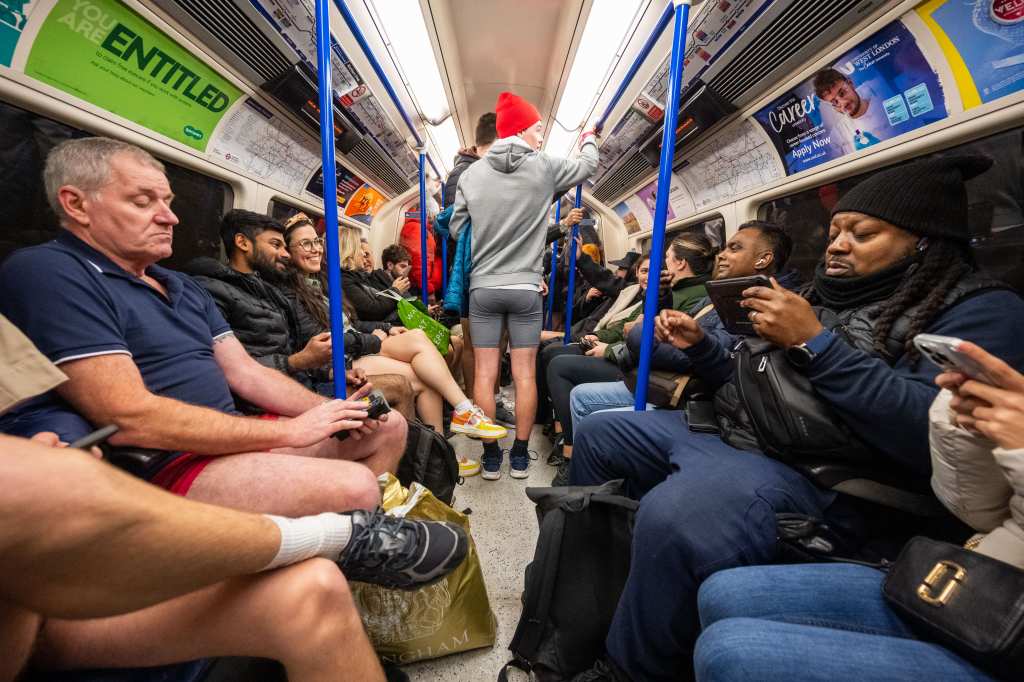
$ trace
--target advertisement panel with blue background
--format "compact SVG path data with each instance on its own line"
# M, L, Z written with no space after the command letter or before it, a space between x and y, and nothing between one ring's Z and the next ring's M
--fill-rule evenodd
M887 26L800 85L755 113L754 117L771 138L784 162L788 174L795 174L945 118L947 111L944 93L939 78L920 49L914 37L902 22L898 21Z
M917 12L935 36L952 67L963 102L964 108L968 109L1024 89L1024 0L929 0L917 8Z

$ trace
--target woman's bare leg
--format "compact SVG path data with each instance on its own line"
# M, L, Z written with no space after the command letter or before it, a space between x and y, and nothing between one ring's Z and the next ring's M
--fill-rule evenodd
M443 424L443 402L441 396L433 389L421 380L415 369L410 363L384 355L372 355L362 357L353 362L354 366L364 370L367 375L378 374L398 374L407 378L412 385L417 411L421 419L440 433L444 433ZM391 338L396 339L414 333L408 332L400 336ZM434 348L434 352L440 360L440 355Z
M381 354L400 361L409 363L422 383L436 391L453 406L467 400L467 396L457 384L440 353L421 330L412 330L402 334L387 338L382 344Z

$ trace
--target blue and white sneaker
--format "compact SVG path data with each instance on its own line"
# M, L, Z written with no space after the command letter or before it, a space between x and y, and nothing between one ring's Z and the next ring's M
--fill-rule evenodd
M531 450L521 454L516 453L513 448L509 450L510 468L509 473L512 478L519 479L524 479L528 477L530 461L537 459L537 454Z
M501 466L503 459L503 452L496 455L490 455L485 451L481 458L481 478L488 480L497 480L501 478Z

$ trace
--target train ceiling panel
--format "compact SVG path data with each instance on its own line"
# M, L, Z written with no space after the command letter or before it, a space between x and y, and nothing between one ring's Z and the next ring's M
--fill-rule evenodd
M156 4L182 24L254 86L277 86L296 72L315 73L312 36L305 24L311 20L312 2L283 4L274 0L155 0ZM336 44L332 62L333 79L339 110L346 121L341 126L350 132L345 142L346 158L354 161L376 181L396 194L406 191L416 170L416 163L403 135L399 132L340 48ZM292 97L285 101L278 99L300 121L308 125L311 120ZM309 100L315 104L316 96L315 82L308 82ZM311 134L318 135L318 123L314 122Z

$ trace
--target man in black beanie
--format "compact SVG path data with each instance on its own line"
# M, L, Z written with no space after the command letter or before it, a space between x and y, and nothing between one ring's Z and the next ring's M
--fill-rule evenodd
M919 357L911 341L920 332L965 338L991 350L1017 369L1024 368L1024 302L1013 290L975 274L969 249L965 181L989 168L989 160L977 157L949 156L929 159L880 172L851 190L836 206L829 229L829 242L812 284L800 295L774 286L747 289L743 303L758 335L730 349L685 315L663 310L658 319L658 336L686 352L705 390L713 391L720 435L691 432L684 414L668 411L592 413L577 427L570 485L591 485L625 478L627 493L642 500L634 530L631 570L605 643L609 660L599 662L589 679L675 680L691 666L692 647L699 632L696 603L698 586L713 572L734 566L773 563L777 557L777 513L796 513L818 518L863 540L871 518L885 518L887 535L919 509L930 478L927 411L938 391L933 381L938 369ZM806 428L808 410L820 416L818 428ZM788 390L773 393L768 387L783 381Z

